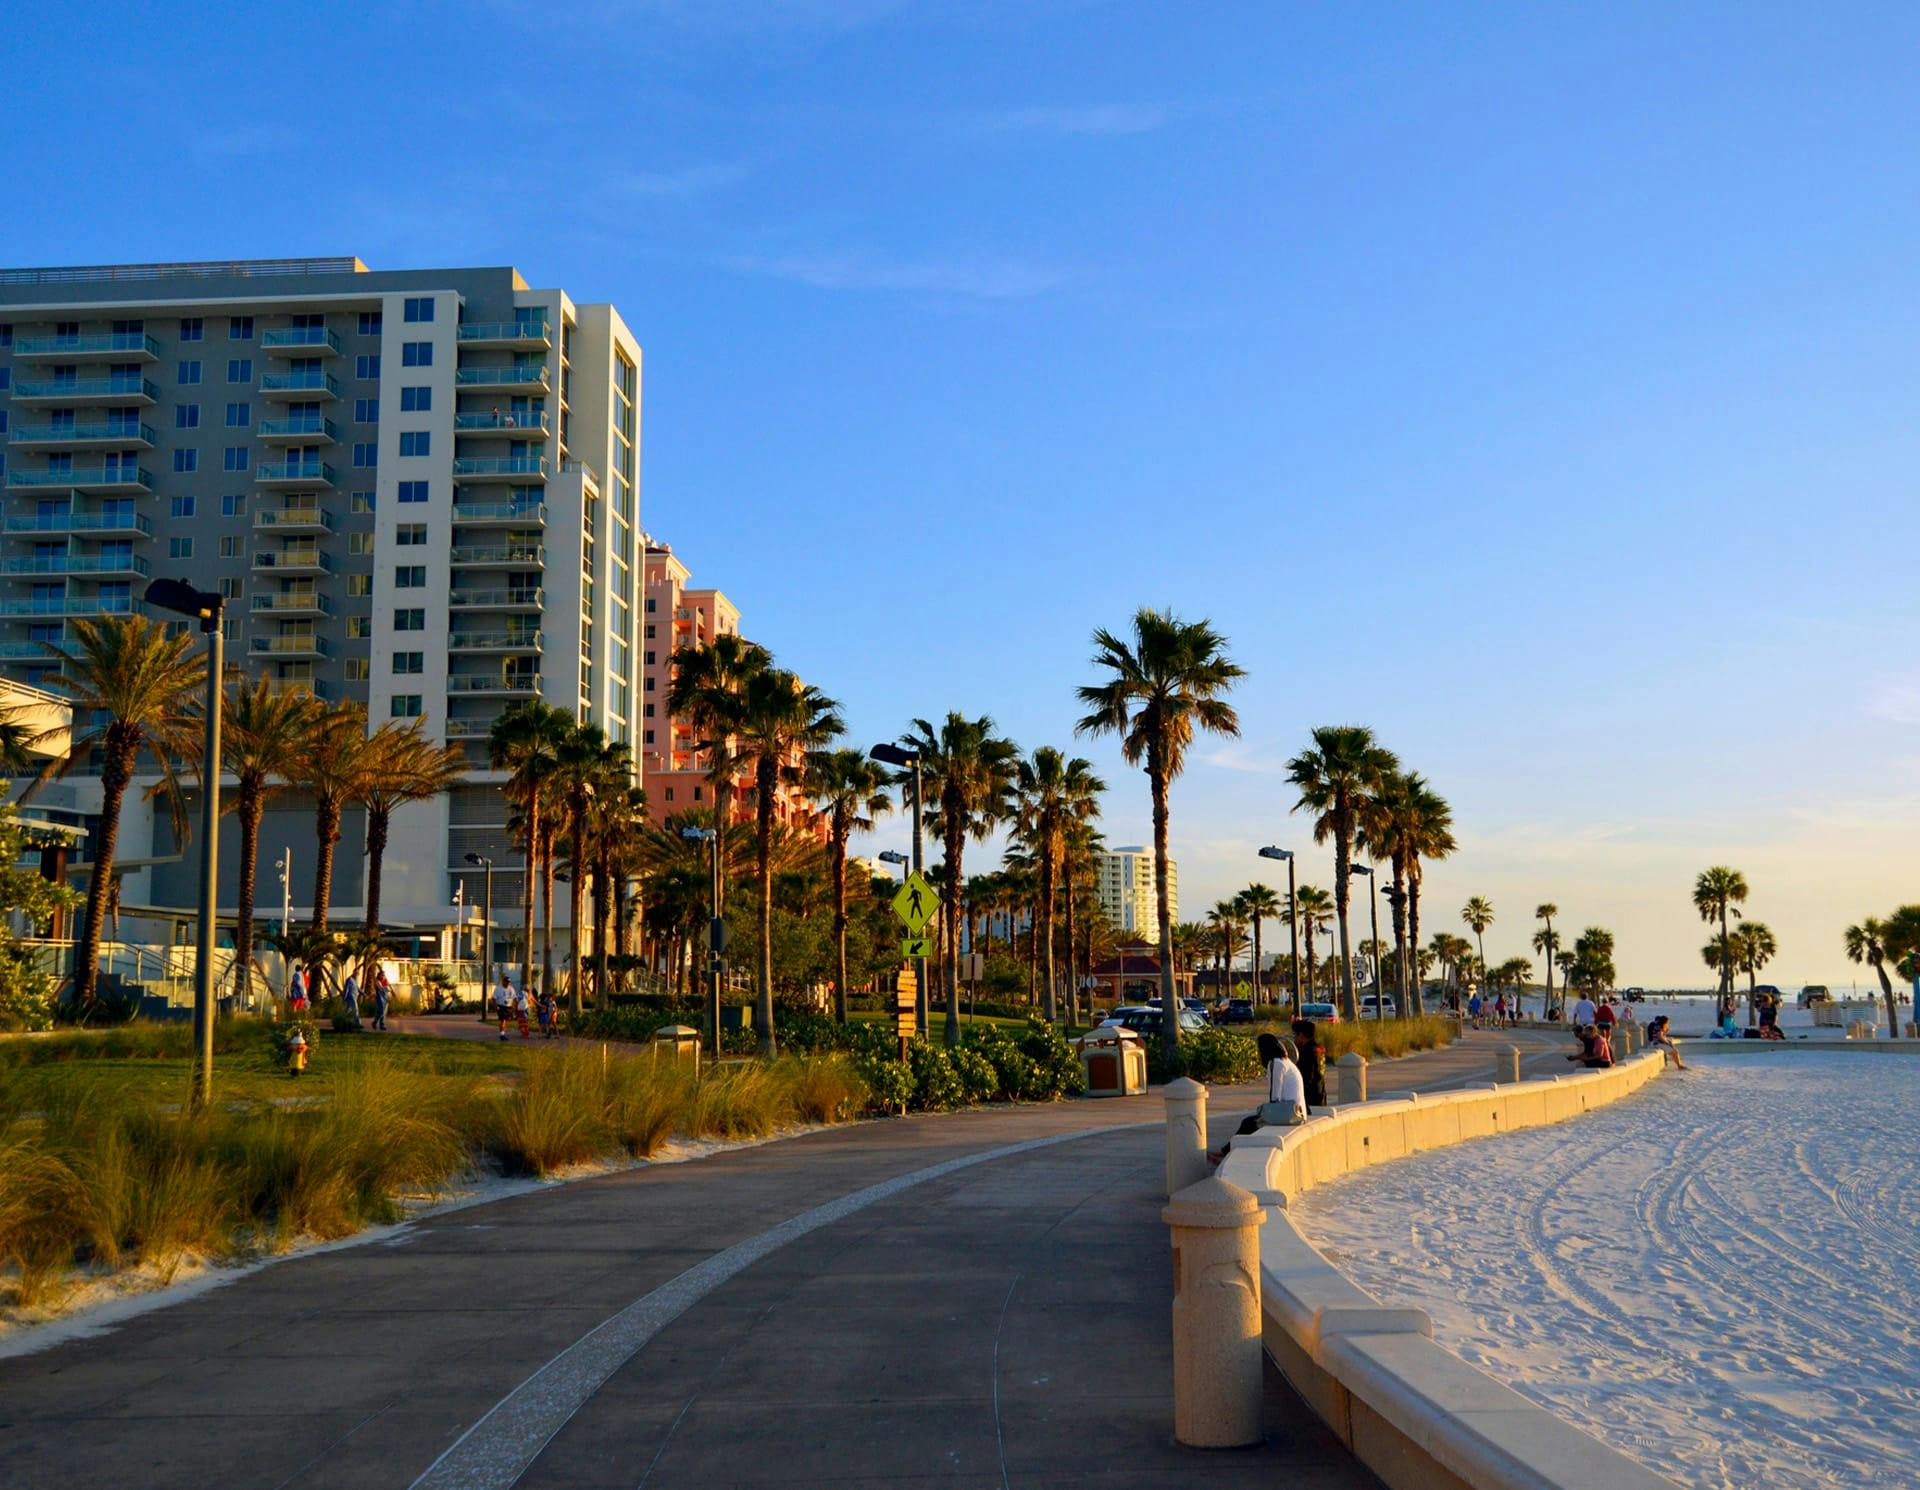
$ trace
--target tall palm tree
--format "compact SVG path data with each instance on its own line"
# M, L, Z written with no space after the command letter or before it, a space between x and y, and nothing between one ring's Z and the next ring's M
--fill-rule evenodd
M813 752L807 763L807 788L811 798L828 819L830 868L832 879L834 958L834 1016L842 1026L848 1022L847 930L848 926L846 879L847 848L851 833L870 831L879 817L891 810L890 775L860 749L844 748Z
M1028 842L1040 873L1040 915L1044 939L1042 988L1044 1017L1054 1023L1059 1017L1058 982L1055 953L1058 891L1066 870L1067 842L1072 824L1103 787L1085 758L1068 758L1055 747L1043 746L1016 764L1015 795L1015 828Z
M1481 971L1484 978L1488 967L1484 947L1484 931L1495 919L1494 908L1485 896L1475 895L1467 901L1462 910L1462 921L1474 932L1478 948Z
M1184 622L1171 613L1143 607L1134 616L1131 642L1103 629L1094 632L1094 665L1109 674L1104 681L1077 689L1079 701L1090 710L1076 726L1076 733L1111 733L1120 738L1122 757L1130 765L1146 767L1152 800L1164 1053L1171 1063L1179 1043L1179 1003L1173 981L1172 923L1169 900L1168 795L1170 785L1183 771L1186 753L1198 729L1233 737L1240 733L1237 713L1224 697L1245 673L1228 655L1226 638L1207 621Z
M759 931L756 1020L760 1055L770 1057L775 1053L772 990L772 922L774 825L779 787L801 785L808 753L823 749L845 728L835 701L785 670L767 666L754 671L745 681L735 722L738 760L753 771L757 825L757 878L759 893ZM716 818L725 812L716 804Z
M328 930L335 860L344 810L363 796L374 769L376 754L367 730L366 706L349 699L317 714L297 772L297 785L312 798L315 816L316 848L312 929L323 936Z
M292 690L276 691L264 677L224 693L221 745L223 771L235 778L236 791L222 802L223 811L237 814L240 829L235 970L235 990L244 997L251 986L259 832L268 800L293 783L321 706L311 694Z
M668 714L676 721L685 719L699 735L698 749L705 754L714 807L713 823L719 862L729 862L728 838L734 786L744 766L734 745L748 680L773 665L768 650L733 633L720 634L708 642L676 649L666 701ZM726 887L723 882L720 895L724 905Z
M530 990L534 926L535 887L546 858L545 845L550 838L545 812L553 795L548 786L558 767L558 748L575 721L571 712L532 698L512 704L495 719L488 734L489 765L509 774L502 791L517 808L523 852L521 990ZM544 961L545 987L551 987L550 942ZM550 921L551 881L547 882L548 917Z
M46 762L39 779L64 776L96 753L101 768L102 808L99 826L90 839L92 868L74 973L74 1006L83 1019L91 1013L96 999L99 948L113 871L123 799L144 753L159 776L159 789L168 801L176 839L184 842L187 829L176 764L194 758L201 746L192 703L206 673L186 633L170 634L164 626L139 616L99 620L77 619L71 623L73 641L67 648L46 644L59 669L48 681L49 688L64 693L72 706L73 735L69 754Z
M1749 997L1748 1022L1750 1026L1758 1022L1755 1006L1758 972L1777 954L1778 948L1775 936L1764 922L1748 920L1732 934L1731 948L1737 968L1749 976Z
M425 735L421 719L384 722L368 740L366 765L353 799L366 811L367 868L364 933L370 944L378 942L384 857L390 838L393 814L404 805L434 799L464 780L468 769L464 752L460 746L436 744Z
M1717 920L1720 928L1721 953L1719 960L1720 986L1719 990L1720 1010L1723 1015L1732 1009L1732 979L1734 966L1729 921L1735 905L1745 900L1749 892L1747 881L1739 871L1727 866L1714 866L1698 874L1692 896L1693 903L1702 920L1710 924Z
M639 866L638 830L646 820L646 793L633 783L633 766L627 744L611 744L599 761L590 808L588 838L593 887L592 927L595 962L594 992L597 1003L605 1007L610 996L609 955L613 943L620 942L627 917L626 885Z
M1332 839L1335 847L1335 902L1341 953L1340 977L1346 1018L1356 1019L1358 1011L1352 976L1349 913L1352 847L1373 799L1400 768L1396 756L1378 744L1371 730L1363 725L1319 726L1311 732L1312 745L1289 762L1287 776L1300 793L1295 810L1305 809L1317 814L1313 829L1316 843Z
M967 840L983 840L993 829L1014 816L1019 760L1016 744L999 734L990 716L969 717L951 710L937 730L928 720L913 719L914 731L901 738L901 744L919 754L923 788L932 798L927 830L941 842L947 890L941 904L943 960L947 968L945 1042L951 1048L959 1043L957 996L959 907L964 884L963 857ZM1043 885L1051 871L1047 865L1036 865ZM1051 929L1049 925L1047 957L1051 958Z
M1062 881L1065 887L1063 929L1068 955L1068 988L1069 1022L1078 1023L1082 991L1081 975L1091 973L1091 959L1076 956L1076 923L1086 921L1085 908L1098 902L1094 856L1105 842L1095 823L1100 810L1099 797L1106 784L1090 774L1081 782L1077 799L1070 793L1067 825L1062 836Z
M1316 936L1330 931L1333 926L1333 898L1326 890L1310 885L1297 885L1290 905L1282 911L1281 920L1291 926L1297 926L1302 936L1307 967L1306 985L1310 990L1314 986L1316 959Z
M1543 929L1535 933L1532 942L1533 948L1543 955L1545 970L1545 1000L1543 1011L1551 1009L1552 1003L1554 955L1558 948L1558 939L1552 927L1553 918L1560 913L1558 905L1551 902L1543 902L1536 907L1535 918L1543 923Z
M1889 1025L1889 1038L1899 1038L1899 1025L1896 995L1886 970L1886 962L1890 954L1887 923L1869 915L1844 931L1845 954L1853 963L1871 966L1877 975L1881 986Z
M1408 841L1407 889L1408 946L1415 949L1419 945L1420 905L1425 863L1449 856L1457 846L1453 831L1451 809L1448 802L1417 776L1412 805L1412 828ZM1413 985L1413 1013L1423 1013L1421 978L1416 975Z
M1270 887L1255 881L1236 895L1235 900L1242 914L1250 924L1252 947L1254 1004L1262 1003L1262 969L1263 965L1262 920L1277 916L1281 908L1280 896Z
M1421 794L1427 787L1419 773L1395 772L1386 776L1360 812L1360 843L1374 863L1388 863L1392 878L1385 893L1390 905L1394 943L1394 992L1397 1012L1404 1018L1409 1011L1410 960L1408 956L1408 875L1421 827Z
M587 851L587 840L593 824L593 799L600 786L608 783L608 741L602 728L591 723L571 722L557 744L552 785L556 803L564 815L568 852L569 923L568 994L570 1017L576 1021L583 1015L582 993L584 934L584 899L592 861ZM622 759L626 748L617 747Z

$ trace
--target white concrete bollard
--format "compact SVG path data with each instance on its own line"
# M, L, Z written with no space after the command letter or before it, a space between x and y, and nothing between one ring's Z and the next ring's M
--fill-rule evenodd
M1169 1197L1209 1177L1211 1171L1206 1137L1208 1089L1201 1083L1182 1077L1167 1085L1163 1092L1166 1116L1166 1184Z
M1496 1052L1494 1059L1494 1082L1499 1083L1517 1083L1521 1078L1520 1073L1521 1053L1518 1047L1507 1045Z
M1261 1406L1264 1370L1258 1232L1266 1217L1250 1193L1219 1178L1209 1178L1177 1192L1162 1214L1171 1231L1174 1266L1173 1336L1175 1433L1178 1443L1201 1448L1230 1448L1261 1442Z
M1336 1061L1336 1099L1339 1104L1361 1103L1367 1101L1367 1061L1357 1052L1348 1052Z

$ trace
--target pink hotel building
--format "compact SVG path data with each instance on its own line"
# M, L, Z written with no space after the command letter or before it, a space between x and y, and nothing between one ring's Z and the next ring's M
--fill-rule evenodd
M669 546L645 536L641 746L642 779L651 820L658 824L673 816L712 808L712 790L707 778L708 761L693 725L670 716L667 709L673 654L678 648L704 644L718 636L739 633L739 610L720 590L689 588L690 572ZM776 821L824 840L827 825L802 794L783 786L775 805ZM742 783L735 793L732 821L751 822L755 818L750 783Z

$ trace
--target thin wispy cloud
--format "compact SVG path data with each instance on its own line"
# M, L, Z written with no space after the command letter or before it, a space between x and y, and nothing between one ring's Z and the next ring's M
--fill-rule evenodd
M1168 121L1168 110L1158 105L1116 103L1074 106L1032 106L1018 107L967 116L961 126L965 132L981 135L1026 133L1094 137L1113 137L1137 135L1157 130Z
M1065 276L1056 269L1015 259L988 257L895 258L861 251L831 254L735 257L728 262L736 272L792 281L815 288L840 291L920 292L994 300L1028 298L1046 293L1064 283Z
M632 199L667 199L691 197L729 188L745 180L750 173L749 167L740 162L700 162L666 170L628 171L616 174L606 183L609 193Z
M1904 725L1920 725L1920 681L1906 680L1881 686L1868 701L1868 713L1873 717Z
M1242 740L1234 740L1219 746L1198 757L1199 763L1216 769L1256 775L1284 775L1288 768L1288 758L1283 755L1258 753L1253 746Z

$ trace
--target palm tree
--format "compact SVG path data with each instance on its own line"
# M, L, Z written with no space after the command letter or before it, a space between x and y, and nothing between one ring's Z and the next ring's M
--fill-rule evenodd
M1281 908L1280 898L1273 889L1257 881L1239 892L1235 898L1241 912L1250 924L1252 945L1254 1002L1256 1006L1263 1002L1262 991L1263 948L1262 943L1262 919L1278 916Z
M1034 855L1040 876L1040 914L1045 944L1042 983L1044 1016L1050 1023L1058 1020L1058 982L1055 961L1057 891L1066 867L1067 841L1072 821L1086 812L1104 786L1093 774L1090 762L1080 757L1069 759L1053 746L1037 748L1030 758L1016 762L1015 795L1015 825Z
M730 862L727 841L734 784L743 764L734 747L747 680L773 665L768 650L733 633L717 635L710 642L676 649L666 703L671 718L686 721L699 733L698 749L705 753L714 807L713 826L720 863ZM725 883L720 894L724 904Z
M1397 1012L1404 1018L1409 1011L1409 971L1407 913L1409 868L1420 826L1420 793L1426 785L1418 773L1391 772L1365 805L1360 816L1360 843L1374 863L1386 862L1391 868L1391 881L1385 893L1390 905L1394 942L1394 987Z
M1494 922L1495 916L1491 902L1485 896L1475 895L1468 900L1462 910L1462 921L1475 933L1482 973L1486 973L1487 966L1484 948L1484 930Z
M1889 1024L1889 1038L1899 1038L1898 1010L1895 992L1886 970L1886 962L1890 954L1887 923L1877 918L1869 916L1844 931L1845 954L1853 963L1871 966L1877 975L1881 986Z
M46 762L40 780L66 775L95 752L99 757L102 787L101 821L89 841L93 863L74 972L74 1006L83 1019L91 1013L96 997L99 948L116 853L120 815L125 795L143 751L151 758L170 808L176 840L185 841L187 825L176 772L178 761L193 758L201 746L192 702L205 677L203 663L190 655L191 640L141 616L100 620L77 619L71 623L73 643L67 648L46 644L59 669L47 683L67 696L72 708L73 738L68 755Z
M1897 908L1885 921L1885 938L1888 957L1905 977L1920 981L1920 905L1909 904ZM1920 1020L1920 1007L1916 1007L1916 1018Z
M624 746L610 746L602 728L590 723L571 722L556 747L552 789L565 822L569 864L569 927L568 992L570 1017L577 1022L583 1013L584 897L593 859L588 854L588 839L593 826L593 805L597 790L631 778Z
M1304 939L1304 948L1307 965L1306 986L1310 989L1314 987L1316 960L1316 934L1329 932L1333 926L1333 900L1329 892L1311 885L1298 885L1291 904L1283 910L1281 918L1287 925L1297 925Z
M891 798L886 789L891 777L860 749L817 750L809 759L807 785L812 800L828 818L832 884L835 973L834 994L835 1020L844 1026L848 1021L847 926L846 863L849 837L854 831L869 832L877 819L891 810Z
M1374 796L1385 788L1389 777L1400 769L1396 756L1377 743L1371 730L1363 726L1321 726L1311 731L1312 746L1289 761L1288 776L1300 793L1295 810L1305 809L1318 814L1313 827L1315 842L1324 843L1331 837L1335 846L1335 902L1341 953L1340 979L1346 1018L1357 1019L1358 1011L1352 977L1349 914L1351 856L1354 841Z
M1103 682L1077 689L1079 700L1091 711L1076 725L1076 733L1112 733L1120 738L1123 759L1130 765L1146 765L1152 799L1164 1052L1171 1065L1179 1041L1178 1004L1173 982L1168 843L1168 789L1184 768L1185 755L1198 728L1233 737L1239 733L1238 715L1224 697L1245 672L1228 657L1226 639L1208 621L1184 622L1172 614L1143 607L1134 615L1132 644L1104 629L1094 632L1094 665L1111 675Z
M997 733L991 717L970 718L951 710L937 732L927 720L914 719L914 732L902 737L900 744L919 754L923 788L933 799L927 830L941 841L947 892L941 904L943 959L947 967L945 1042L951 1048L959 1043L957 997L959 907L963 884L963 855L967 839L982 840L998 825L1014 816L1019 759L1015 743ZM1050 866L1037 865L1042 886L1049 884ZM1047 927L1048 955L1051 960L1051 926Z
M1587 988L1590 996L1597 1000L1603 991L1612 986L1616 973L1613 958L1615 939L1613 933L1603 927L1587 927L1575 941L1571 964L1576 979Z
M824 749L844 727L836 702L786 670L765 666L749 675L739 696L740 706L735 722L739 761L754 771L757 823L757 877L759 892L759 936L756 1022L760 1055L770 1058L775 1054L772 990L772 873L775 816L779 787L802 783L808 753ZM716 803L717 817L725 813Z
M1229 898L1216 903L1208 913L1207 922L1213 929L1219 944L1223 991L1231 981L1232 970L1246 926L1245 918L1236 898Z
M317 714L297 771L297 785L314 800L316 852L312 929L323 934L328 930L335 858L345 808L363 797L375 765L375 753L366 729L366 706L350 699Z
M1407 846L1407 908L1409 949L1419 947L1420 902L1425 862L1446 858L1457 847L1452 828L1451 807L1420 777L1416 775L1410 778L1413 785ZM1416 976L1413 983L1412 1012L1423 1013L1420 976Z
M604 1008L609 998L609 949L621 941L631 907L626 904L627 883L639 867L638 830L646 821L646 792L633 783L633 769L628 745L612 744L602 756L591 805L589 837L593 880L593 944L595 956L595 999Z
M223 771L236 779L236 791L222 803L223 811L237 813L240 832L234 989L245 998L251 987L259 832L269 798L292 784L321 706L311 694L295 690L277 690L264 678L224 693L221 745Z
M1558 939L1552 927L1553 917L1559 914L1559 906L1550 902L1543 902L1536 907L1535 918L1543 923L1543 929L1535 933L1532 940L1533 949L1543 955L1545 970L1545 986L1543 1012L1552 1008L1554 955L1558 948Z
M1097 913L1098 897L1095 857L1105 841L1095 824L1100 811L1099 794L1105 790L1105 782L1089 775L1081 785L1084 795L1070 801L1068 822L1062 838L1062 877L1066 887L1063 931L1068 952L1069 1021L1077 1024L1083 988L1081 975L1091 975L1091 954L1076 957L1076 935L1087 930L1090 912Z
M1749 976L1749 1026L1756 1023L1755 997L1757 988L1757 973L1777 954L1778 948L1774 935L1764 922L1748 920L1733 933L1731 947L1737 968Z
M517 806L523 852L522 906L524 935L522 943L521 990L531 989L535 885L545 859L545 842L551 837L544 817L551 793L548 784L558 768L558 749L575 719L567 710L533 699L514 703L494 720L488 736L489 763L495 769L509 773L502 791ZM551 985L550 944L544 960L545 988ZM547 885L550 918L551 881Z
M1717 920L1720 928L1721 953L1718 960L1720 979L1719 997L1721 1014L1730 1013L1732 1006L1732 980L1734 965L1728 919L1735 913L1732 907L1746 899L1749 889L1747 882L1738 870L1725 866L1714 866L1698 874L1693 891L1693 903L1702 920L1710 924Z
M368 740L365 767L353 799L366 811L366 851L368 860L364 931L368 941L377 943L380 931L380 908L384 856L389 843L393 813L400 807L440 796L464 779L468 770L462 747L436 744L424 734L421 719L387 721Z

